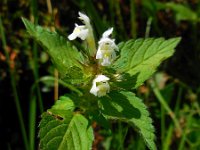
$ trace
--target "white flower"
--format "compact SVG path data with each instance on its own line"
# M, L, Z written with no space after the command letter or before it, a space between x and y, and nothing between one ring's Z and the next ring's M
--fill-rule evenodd
M75 23L75 27L72 33L72 35L71 33L68 37L69 40L73 40L77 38L78 36L81 40L85 40L87 38L88 34L88 30L85 25L80 25L80 26L76 24Z
M108 83L108 80L110 80L109 78L103 75L99 75L93 80L93 84L91 89L90 92L92 94L99 97L105 96L110 90L110 87Z
M103 33L102 37L104 38L107 38L112 34L113 30L113 28L111 28L107 30Z
M81 25L75 24L75 27L72 33L72 35L71 33L68 37L69 40L73 40L77 38L78 36L81 40L85 40L88 36L90 27L90 19L84 14L80 12L79 13L79 17L78 17L84 24L85 25Z
M113 28L111 28L109 29L103 33L102 37L98 43L99 45L96 56L96 59L100 59L102 67L103 66L109 66L111 63L116 57L115 49L116 50L118 51L118 48L116 44L115 45L115 40L108 37L112 34Z

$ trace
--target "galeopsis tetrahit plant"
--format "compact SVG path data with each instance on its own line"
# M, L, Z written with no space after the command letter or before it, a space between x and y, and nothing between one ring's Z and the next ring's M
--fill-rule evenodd
M98 42L95 41L93 30L89 17L79 11L79 18L83 25L75 24L74 30L68 37L64 37L57 32L53 32L40 26L35 25L27 20L23 18L23 21L29 34L42 45L51 58L52 62L59 72L60 78L71 91L63 96L60 97L52 107L42 114L42 118L39 127L40 149L49 150L49 149L62 150L87 150L91 149L94 138L93 130L91 125L94 121L106 129L109 129L109 120L117 120L125 122L135 127L142 136L149 149L156 150L154 128L152 124L152 120L149 116L149 112L141 99L135 95L132 91L137 88L154 73L161 62L172 55L176 46L179 42L181 38L173 38L166 40L163 38L147 38L133 39L116 44L114 39L111 36L114 28L108 28L102 35ZM71 41L79 38L83 46L75 47Z

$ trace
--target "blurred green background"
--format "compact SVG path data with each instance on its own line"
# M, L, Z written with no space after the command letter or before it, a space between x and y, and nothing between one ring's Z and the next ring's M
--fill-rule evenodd
M172 37L181 36L182 40L176 49L175 54L169 59L162 63L155 75L135 92L144 99L145 104L147 105L153 119L157 137L156 142L158 149L167 150L177 149L180 150L196 150L200 149L200 110L199 106L200 102L200 0L106 0L35 0L0 0L0 7L0 89L0 150L9 149L18 150L25 149L29 150L38 149L38 140L37 135L40 118L40 114L51 106L57 97L68 92L66 88L52 80L49 76L57 77L57 73L52 65L48 56L37 43L29 37L21 20L21 16L27 18L36 24L46 27L61 33L66 37L72 32L75 22L80 23L77 17L79 11L86 13L91 19L92 24L94 28L96 39L99 39L104 31L110 27L114 27L114 36L117 43L133 38L162 37L168 38ZM133 149L140 150L147 149L143 140L137 132L127 125L119 122L112 122L112 133L93 123L95 134L95 140L93 146L93 150L128 150ZM150 84L152 80L157 84L152 88Z

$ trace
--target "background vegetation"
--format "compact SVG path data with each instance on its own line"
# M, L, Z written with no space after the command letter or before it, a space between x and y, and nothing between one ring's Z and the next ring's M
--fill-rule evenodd
M103 32L109 27L114 27L115 33L116 43L132 38L147 37L163 37L167 38L181 36L182 40L176 50L175 54L161 65L158 72L145 84L138 89L137 94L144 99L153 119L157 137L156 142L159 150L178 149L180 150L189 149L193 150L200 149L200 110L199 106L200 100L200 16L200 1L196 0L173 0L169 1L163 0L111 0L107 1L101 0L81 0L77 1L69 0L60 1L54 0L1 0L0 3L0 72L0 141L0 149L37 149L38 141L37 137L38 125L41 113L52 105L59 95L69 92L63 85L59 85L49 75L57 77L57 73L51 63L47 54L29 37L21 20L21 16L27 18L35 23L59 32L66 36L71 33L77 18L78 11L85 12L90 18L95 28L96 38L100 37ZM93 123L95 130L95 141L93 144L93 149L146 149L143 139L129 126L119 122L113 122L112 127L113 132L109 132Z

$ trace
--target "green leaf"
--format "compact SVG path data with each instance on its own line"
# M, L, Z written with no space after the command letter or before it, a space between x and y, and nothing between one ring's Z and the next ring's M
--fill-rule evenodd
M179 42L180 42L180 38L173 38L166 40L163 38L156 38L158 39L150 38L146 38L148 39L144 39L130 40L126 42L122 43L119 44L120 53L120 57L115 61L112 67L113 69L117 71L117 73L122 74L122 78L121 82L125 82L123 83L124 85L127 81L130 85L130 82L132 81L132 86L133 88L137 88L139 86L146 80L155 72L157 67L159 66L161 62L169 57L174 53L174 49ZM123 79L123 74L125 74L129 79L133 79L133 80L126 80L126 77L124 81Z
M88 125L88 120L80 114L76 114L72 117L70 117L63 119L56 118L54 115L47 113L42 114L42 119L39 127L40 127L39 135L40 141L40 149L43 150L90 150L92 146L93 138L93 132L91 126Z
M98 124L99 125L105 128L106 129L110 129L111 127L110 123L109 122L103 115L99 110L95 110L91 112L90 111L90 115L89 113L91 119L94 121L96 121Z
M64 78L63 77L63 81L73 83L71 84L76 84L83 83L85 81L83 77L84 77L84 75L81 68L74 66L70 68L69 68Z
M48 112L53 113L51 114L57 115L62 118L66 118L68 114L69 110L70 112L74 112L73 111L75 108L73 101L68 97L64 96L61 96L59 101L58 99L54 105L53 105L51 109L48 109Z
M77 84L78 81L82 82L84 81L80 79L87 78L87 77L83 76L89 73L90 72L84 72L84 66L80 63L84 63L84 58L82 54L78 51L76 47L71 45L67 40L67 39L60 35L56 32L52 32L40 26L37 26L32 23L23 17L22 19L29 34L41 44L50 56L55 66L58 70L61 76L61 78L65 78L65 79L69 76L68 81L71 82L70 78L72 75L73 77L72 81L73 80L75 80ZM73 76L74 75L74 74L78 74L77 76ZM75 78L77 77L78 79Z
M154 150L156 149L156 146L154 142L155 138L154 132L154 128L152 124L152 120L149 116L149 112L148 112L146 107L142 101L142 100L135 96L133 93L126 91L116 92L118 91L113 91L108 94L108 97L102 97L100 101L101 104L100 107L102 109L102 113L106 116L112 119L119 119L121 120L129 123L136 126L143 137L149 149Z

